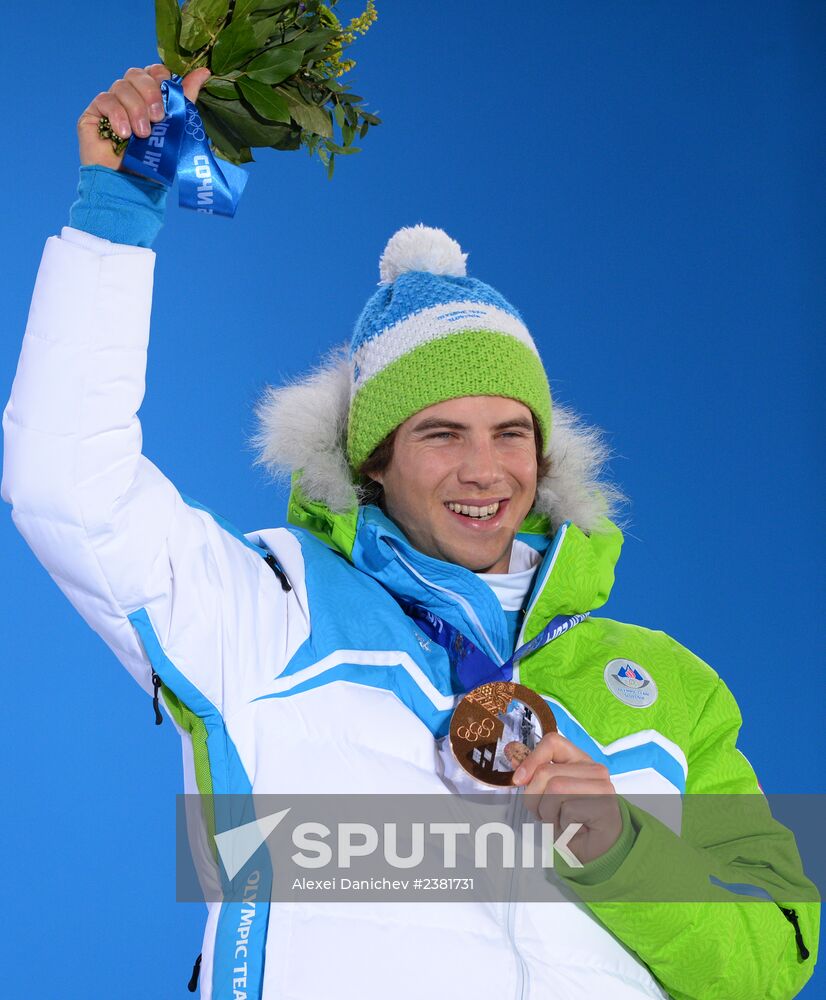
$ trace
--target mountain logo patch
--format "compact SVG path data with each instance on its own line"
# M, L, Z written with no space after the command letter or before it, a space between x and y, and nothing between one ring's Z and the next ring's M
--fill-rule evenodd
M648 707L655 702L658 696L658 690L655 682L648 671L640 665L625 659L613 659L606 666L604 672L604 680L610 692L622 702L632 707L643 708Z

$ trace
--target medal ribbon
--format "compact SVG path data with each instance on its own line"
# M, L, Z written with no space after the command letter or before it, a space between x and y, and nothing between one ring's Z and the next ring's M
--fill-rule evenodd
M580 614L555 616L533 639L519 647L506 662L499 665L456 628L421 605L400 602L405 613L414 620L428 637L447 651L452 671L463 691L470 691L485 683L512 680L514 667L521 659L557 638L589 617L591 611Z
M160 83L166 115L162 121L154 124L149 138L141 138L133 135L124 154L123 164L129 170L170 187L177 176L179 188L179 205L204 213L233 217L247 179L246 172L235 165L224 161L219 165L210 148L200 115L195 105L185 97L179 75Z

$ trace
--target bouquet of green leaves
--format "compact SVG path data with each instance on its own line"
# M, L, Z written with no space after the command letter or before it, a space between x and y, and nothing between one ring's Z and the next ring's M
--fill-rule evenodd
M206 65L212 73L196 104L215 153L236 164L252 161L251 149L261 146L290 151L305 146L311 155L317 155L332 176L336 156L360 152L353 143L356 136L363 138L370 127L381 123L379 118L363 109L364 98L352 93L340 78L356 64L344 56L345 49L377 19L374 0L366 0L365 10L344 26L333 11L340 0L304 0L186 0L181 8L176 0L155 0L159 56L172 72L182 75Z

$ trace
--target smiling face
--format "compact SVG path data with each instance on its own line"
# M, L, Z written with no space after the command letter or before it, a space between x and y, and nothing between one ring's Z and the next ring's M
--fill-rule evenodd
M423 409L401 425L395 433L392 458L385 470L368 474L383 487L386 512L418 550L430 556L460 565L475 572L507 573L512 544L519 527L533 504L537 482L537 454L532 413L525 405L507 397L473 396L448 400Z

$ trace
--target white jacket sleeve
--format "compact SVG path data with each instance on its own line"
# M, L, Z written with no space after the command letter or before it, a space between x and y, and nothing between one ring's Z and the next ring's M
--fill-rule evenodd
M141 427L136 414L143 398L155 253L109 242L69 228L46 243L12 394L3 418L5 445L2 497L12 504L15 524L62 591L145 689L152 691L150 662L128 615L145 613L170 664L224 715L255 694L267 673L270 678L301 638L296 593L286 594L263 557L218 525L209 513L186 504L176 489L141 453ZM276 553L283 565L294 560L292 535L282 532L286 553Z

